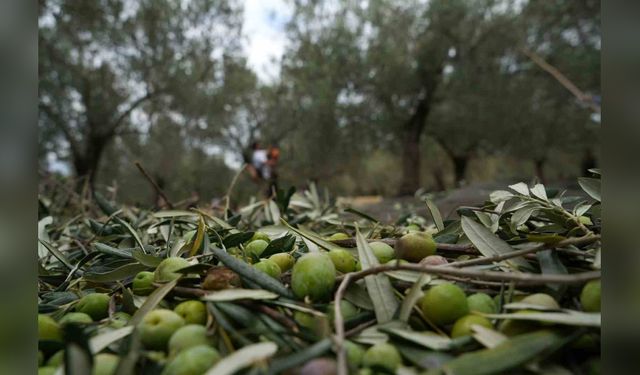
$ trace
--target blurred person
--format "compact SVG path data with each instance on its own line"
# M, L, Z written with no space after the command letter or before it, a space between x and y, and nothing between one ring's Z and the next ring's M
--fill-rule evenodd
M253 142L251 146L252 151L251 153L250 162L247 167L248 170L254 182L261 184L262 183L267 183L267 189L265 193L267 197L271 196L277 188L277 175L276 170L280 155L280 150L278 146L272 144L266 149L262 148L258 142Z
M279 161L280 153L280 149L275 143L269 146L267 153L267 162L266 162L264 179L268 182L268 189L267 194L269 195L274 194L277 189L277 166Z
M265 178L264 174L268 159L268 154L267 150L262 148L258 142L253 142L251 146L251 154L248 167L247 168L253 180L257 182Z

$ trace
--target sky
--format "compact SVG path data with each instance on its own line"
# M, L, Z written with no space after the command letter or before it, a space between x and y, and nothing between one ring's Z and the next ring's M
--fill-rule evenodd
M260 80L266 83L275 81L279 75L279 61L287 45L285 26L292 13L291 6L287 4L286 0L245 0L244 5L245 6L243 32L245 39L244 47L249 66L256 72Z

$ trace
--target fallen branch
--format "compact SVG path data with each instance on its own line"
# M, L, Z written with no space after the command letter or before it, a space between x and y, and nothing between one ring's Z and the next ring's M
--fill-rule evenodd
M579 245L584 245L592 243L600 239L600 235L588 235L586 236L566 239L554 244L542 244L531 248L519 250L499 255L488 257L482 257L469 260L454 262L445 265L448 267L465 267L477 265L487 264L530 254L549 249L566 247L572 245L578 246Z
M411 264L401 264L397 263L392 265L383 265L352 273L346 274L335 295L334 302L334 310L335 340L338 363L338 375L348 375L346 356L344 345L345 338L343 317L341 312L340 305L347 288L352 281L356 281L370 275L397 270L404 270L437 275L448 275L473 278L492 281L507 281L516 284L538 285L549 284L575 284L584 283L601 277L600 271L591 271L568 275L558 274L549 274L545 275L526 273L512 273L504 272L471 270L452 267Z
M472 244L458 244L436 243L437 250L466 253L467 254L476 254L478 253ZM355 238L348 238L350 239L338 240L329 241L343 247L356 247L356 242ZM368 242L381 242L389 245L394 247L397 239L393 238L386 238L382 239L367 239Z

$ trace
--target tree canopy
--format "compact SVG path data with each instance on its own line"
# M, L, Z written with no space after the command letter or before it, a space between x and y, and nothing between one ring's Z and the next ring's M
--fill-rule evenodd
M317 179L343 194L412 194L420 188L445 189L484 174L490 178L523 177L522 164L540 179L574 176L597 160L598 128L591 100L599 95L600 10L598 1L573 1L525 2L505 0L443 1L294 1L291 16L286 25L287 47L279 64L280 75L273 81L263 83L249 65L243 47L243 7L241 1L91 1L48 0L39 2L40 160L45 171L50 153L72 165L74 174L102 187L125 177L140 181L132 162L139 159L156 179L177 186L193 186L206 200L221 194L243 160L250 142L277 143L283 152L279 175L286 184L298 185ZM579 98L531 58L532 53L560 73L585 95ZM148 199L134 191L136 184L125 183L122 192L129 200ZM501 175L491 175L481 163L500 163ZM473 161L480 173L469 173Z

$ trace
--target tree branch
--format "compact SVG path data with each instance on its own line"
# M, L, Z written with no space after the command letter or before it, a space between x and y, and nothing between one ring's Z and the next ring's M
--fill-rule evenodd
M54 125L60 129L69 143L71 148L74 155L78 155L80 152L80 145L78 140L73 134L72 130L68 126L64 119L49 106L41 101L39 103L39 107L52 122Z
M541 68L551 75L564 87L574 95L577 99L586 104L594 111L600 113L601 109L599 105L597 105L591 96L586 94L581 90L570 80L556 68L549 64L541 57L532 51L526 48L521 48L522 52Z
M157 183L155 181L146 171L142 166L140 162L136 160L135 164L136 166L139 170L152 186L156 192L165 202L171 210L174 206Z
M115 134L115 133L118 128L127 117L137 108L145 102L155 96L159 94L161 90L155 91L150 91L130 104L128 108L124 110L121 114L117 116L110 126L108 130L107 134L111 135Z

